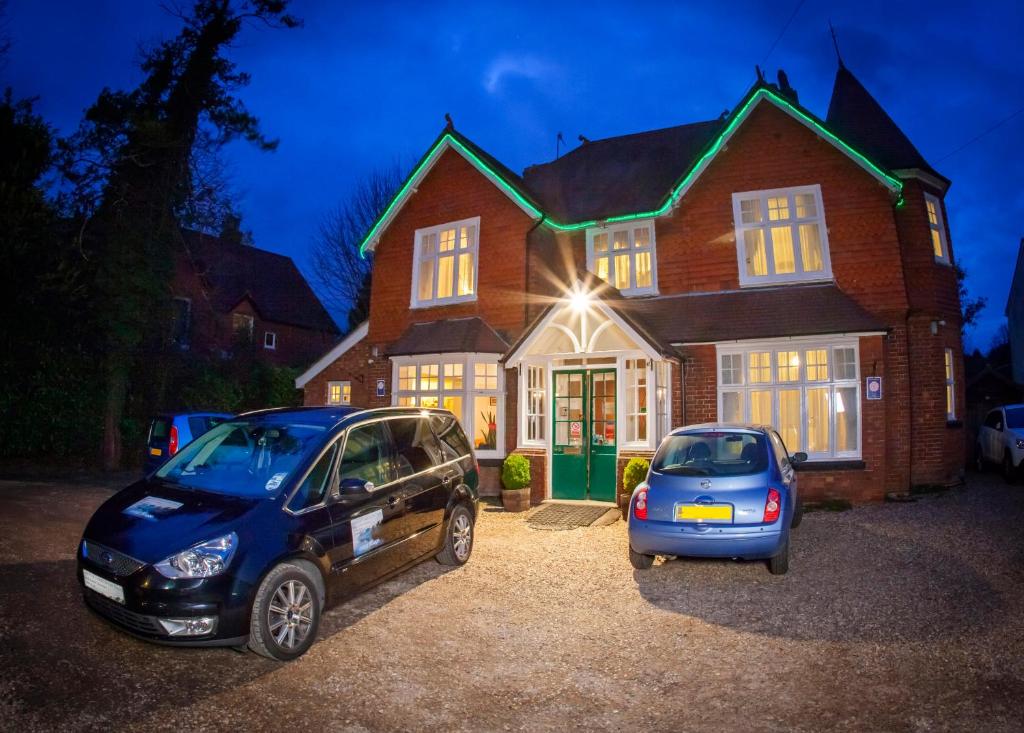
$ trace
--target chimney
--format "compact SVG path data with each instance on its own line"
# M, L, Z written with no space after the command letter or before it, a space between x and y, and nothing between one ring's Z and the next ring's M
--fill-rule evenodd
M227 214L224 218L219 236L221 240L232 244L239 245L243 243L243 234L240 228L241 217L235 214Z
M795 89L790 84L787 76L784 70L779 69L777 73L778 85L780 93L795 103L798 103L798 95Z

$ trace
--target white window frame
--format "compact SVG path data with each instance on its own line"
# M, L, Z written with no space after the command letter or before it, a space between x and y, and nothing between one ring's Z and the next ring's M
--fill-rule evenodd
M955 371L953 355L953 350L950 348L944 348L944 362L946 414L947 421L954 421L957 419L956 414L956 390Z
M928 218L930 239L934 260L939 263L947 265L951 264L945 226L945 219L943 209L942 202L937 196L925 192L926 214ZM941 254L935 254L934 249L934 242L931 236L931 232L938 232ZM928 203L934 205L935 221L932 221L932 214L928 207Z
M423 308L476 301L479 293L479 271L480 255L479 244L481 235L480 220L479 216L415 230L414 238L410 308ZM453 253L452 296L443 298L437 297L439 266L441 255L438 247L433 256L433 296L428 299L419 299L419 277L423 237L432 234L437 235L439 243L441 232L449 229L456 229L456 247ZM458 287L460 254L470 253L473 257L473 290L472 294L457 295ZM475 238L465 250L458 250L457 235L458 227L474 226Z
M832 396L840 388L855 388L857 411L857 449L853 451L840 451L836 449L836 412L834 399L829 401L831 451L811 453L802 446L785 445L790 454L802 451L807 452L810 461L849 460L860 459L863 451L864 417L860 371L859 338L837 336L782 339L766 341L736 342L716 345L717 415L722 420L724 394L738 392L743 394L743 407L742 422L749 423L751 419L749 391L772 391L772 424L777 430L779 423L779 390L799 389L800 395L801 439L806 441L808 432L807 389L830 388ZM809 381L806 375L806 350L825 349L829 351L828 380ZM779 382L778 377L777 351L798 351L802 353L799 369L799 378L795 381ZM771 352L770 381L753 383L749 379L749 353ZM836 377L835 349L854 349L854 377ZM742 355L742 367L739 384L724 384L722 357Z
M547 365L542 362L523 362L519 368L519 393L522 407L520 411L519 444L523 446L541 447L547 445L551 431L551 409L550 405L551 395L549 372ZM540 438L530 438L530 425L533 419L539 417L542 428ZM533 394L540 394L541 411L537 412L532 411L531 406L536 403L532 398ZM531 371L534 376L539 376L540 387L536 379L531 387Z
M831 266L828 232L820 184L732 193L736 254L740 287L754 287L794 282L812 282L833 281ZM771 223L768 219L767 199L787 196L792 215L788 220L793 236L795 273L775 274L774 254L771 237ZM822 271L804 272L798 229L799 224L817 223L822 246ZM769 274L762 276L753 276L747 274L743 231L760 228L764 231L765 253ZM740 202L754 198L760 199L764 220L759 224L743 224ZM812 194L815 198L816 216L797 219L795 200L796 194Z
M613 287L615 282L615 256L627 255L630 257L630 287L619 291L625 296L658 295L656 230L654 218L648 220L639 220L587 229L586 234L587 267L590 272L597 274L596 262L598 258L594 249L594 238L601 234L606 234L609 248L607 255L609 261L608 272L609 282ZM636 287L636 254L650 251L651 269L651 286ZM645 248L636 248L634 230L639 228L647 228L649 236L649 246ZM627 232L629 247L626 249L612 250L614 235L622 232Z
M346 406L351 404L351 381L347 380L336 380L327 382L327 393L326 404L330 406ZM339 391L339 397L338 401L332 401L332 391L336 386Z
M505 436L506 402L504 376L505 372L504 364L499 361L501 354L463 353L447 353L398 357L392 357L392 405L398 405L403 398L412 398L417 406L422 396L438 397L438 406L443 407L445 396L461 397L463 415L457 415L471 443L475 447L475 414L470 413L475 396L496 396L496 449L489 450L474 449L476 456L485 459L505 457ZM476 389L474 376L476 363L497 363L497 385L495 389ZM444 389L444 368L446 364L462 364L462 387L455 389ZM425 365L438 365L438 387L437 391L421 389L420 368ZM399 380L400 368L415 366L414 390L402 389Z
M265 331L264 335L264 339L263 348L267 350L276 350L277 342L277 336L276 332L270 331ZM269 344L268 345L267 338L268 336L271 337Z

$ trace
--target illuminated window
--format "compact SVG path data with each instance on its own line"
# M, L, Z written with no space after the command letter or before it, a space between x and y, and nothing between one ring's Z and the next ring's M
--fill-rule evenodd
M328 382L327 395L327 405L351 405L351 383L348 381L332 381Z
M626 295L650 294L657 292L656 253L653 221L645 222L634 222L599 228L588 229L586 234L587 246L588 269Z
M934 257L936 261L946 264L950 262L946 238L942 207L940 200L935 196L925 193L925 199Z
M626 443L646 443L648 438L648 359L630 359L625 361L626 379Z
M793 281L831 279L831 273L826 229L819 185L814 186L733 194L733 202L740 284L744 286Z
M525 443L543 444L546 434L546 402L547 398L545 386L546 374L546 366L525 366L526 395L526 430Z
M500 440L503 433L504 399L501 370L496 355L491 357L474 354L447 354L442 357L409 357L397 359L393 374L397 387L392 396L394 405L448 409L459 419L478 454L483 457L503 457Z
M944 350L945 384L946 414L947 420L952 421L956 419L955 384L953 353L951 349L947 348Z
M857 342L834 344L787 341L753 348L719 346L718 402L719 418L723 422L774 426L790 453L806 451L812 459L859 457L860 396ZM741 375L745 372L748 379L744 386Z
M477 291L478 244L480 217L415 231L412 300L412 307L476 300Z

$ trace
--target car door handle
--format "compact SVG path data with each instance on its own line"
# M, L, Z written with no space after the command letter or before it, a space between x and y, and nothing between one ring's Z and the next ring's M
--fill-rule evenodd
M392 495L387 498L387 503L390 509L397 505L399 501L399 496Z
M442 484L447 488L450 484L452 480L453 476L449 474L448 475L444 475L441 480Z

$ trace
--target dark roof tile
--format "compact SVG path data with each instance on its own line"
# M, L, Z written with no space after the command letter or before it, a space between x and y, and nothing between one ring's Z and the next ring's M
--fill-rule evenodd
M468 317L448 320L411 324L396 341L387 349L387 356L445 353L504 353L509 347L509 343L479 317Z

